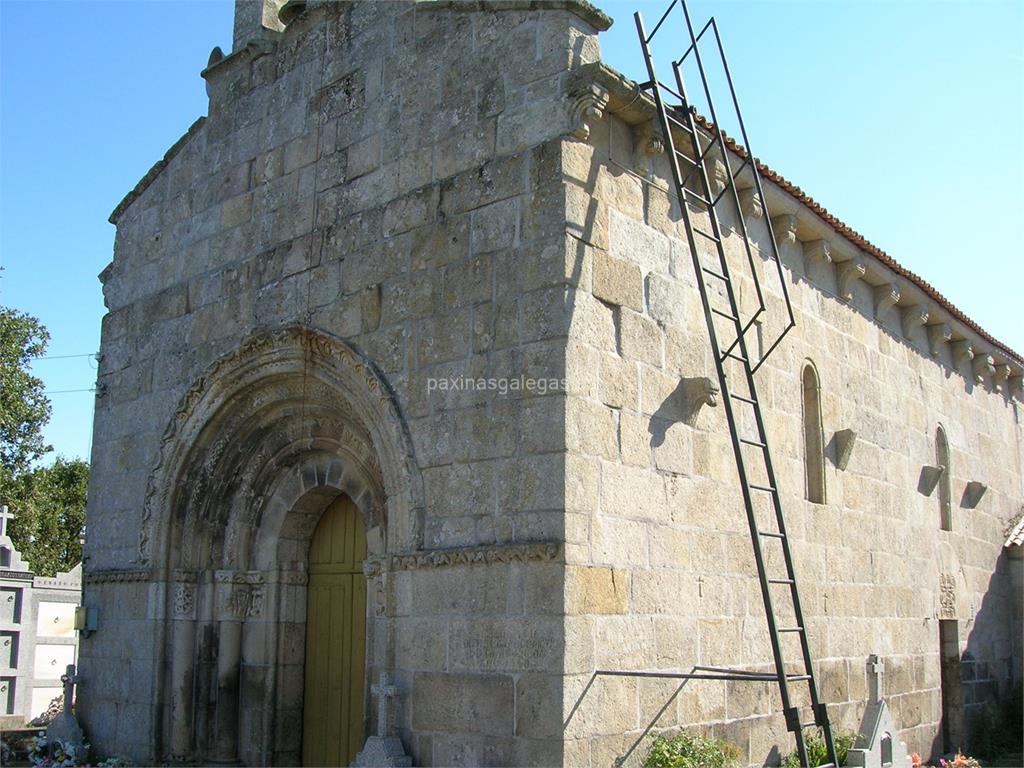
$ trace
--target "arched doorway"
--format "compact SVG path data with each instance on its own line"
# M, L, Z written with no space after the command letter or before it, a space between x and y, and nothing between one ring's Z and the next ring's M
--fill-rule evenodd
M350 605L349 637L360 637L365 651L358 663L366 674L346 676L345 681L374 677L393 665L387 574L380 565L388 552L414 549L418 540L422 487L405 427L386 383L367 360L345 343L308 329L290 328L249 338L238 349L214 363L184 396L166 431L147 492L137 561L152 568L166 588L158 610L163 629L155 639L153 719L157 724L156 755L174 761L255 765L296 765L302 761L305 706L308 595L311 577L317 590L315 539L320 522L329 528L340 509L354 538L350 555L337 575L362 586L360 606ZM363 746L365 692L348 706L346 755ZM317 654L319 630L314 625L310 648ZM328 758L311 756L312 762L327 763Z
M302 758L303 766L341 766L351 764L364 741L366 582L362 566L368 552L365 531L358 509L350 498L343 494L328 506L321 517L310 542L307 596Z

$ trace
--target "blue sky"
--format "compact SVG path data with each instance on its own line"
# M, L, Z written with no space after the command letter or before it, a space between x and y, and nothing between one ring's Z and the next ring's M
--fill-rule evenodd
M701 22L713 13L719 22L756 154L910 269L923 276L989 332L1019 351L1024 351L1019 302L1024 276L1018 234L1024 199L1024 3L1009 0L853 2L693 0L692 13ZM103 306L97 275L111 258L114 229L106 220L114 206L208 105L200 73L214 44L230 49L233 4L230 0L78 2L0 0L0 262L0 303L37 315L51 331L50 356L85 355L97 351ZM46 436L63 455L89 457L93 395L88 392L64 392L92 387L96 364L87 357L50 358L34 365L53 397L53 419ZM605 62L638 79L643 70L631 14L639 6L651 27L665 3L596 0L618 23L601 37Z

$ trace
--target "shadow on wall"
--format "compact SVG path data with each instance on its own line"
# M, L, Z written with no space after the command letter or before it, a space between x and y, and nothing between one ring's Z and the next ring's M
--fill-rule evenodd
M1021 653L1024 648L1024 629L1021 624L1021 574L1024 561L1019 554L1003 548L980 606L972 621L967 622L967 642L961 654L958 645L947 657L943 641L941 728L931 751L936 756L959 749L978 757L992 759L1008 753L1021 753L1024 736L1020 713L1020 686L1022 682L1022 664ZM964 631L957 621L940 621L940 639L960 640L955 633ZM942 633L953 634L952 638L942 637Z

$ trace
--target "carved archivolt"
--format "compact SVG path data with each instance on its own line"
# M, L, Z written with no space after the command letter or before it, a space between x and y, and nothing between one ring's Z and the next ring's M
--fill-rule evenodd
M274 498L272 486L289 470L299 471L299 456L338 456L336 483L349 483L365 496L361 509L383 520L385 503L401 515L395 546L415 549L416 532L411 526L422 503L422 489L411 452L411 441L388 385L367 358L343 342L307 328L292 327L251 337L231 353L217 360L184 394L164 434L145 497L139 545L139 562L158 568L245 567L243 563L232 563L232 553L244 552L248 544L239 537L249 536ZM172 547L182 550L183 559L169 558ZM192 540L208 543L192 547Z

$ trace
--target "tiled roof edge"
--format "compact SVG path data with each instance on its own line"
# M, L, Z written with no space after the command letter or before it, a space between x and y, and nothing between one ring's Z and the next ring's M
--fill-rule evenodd
M924 279L902 265L884 251L834 215L800 188L759 159L753 158L759 173L791 196L839 234L887 267L908 280L933 300L954 318L1019 365L1024 366L1024 356L990 334L960 310ZM609 110L633 125L656 114L655 102L635 82L602 62L595 62L579 68L572 77L577 85L593 81L612 91L618 91L626 103L619 109ZM728 149L744 159L748 157L747 149L723 133ZM714 130L713 123L696 114L697 122L707 130Z

